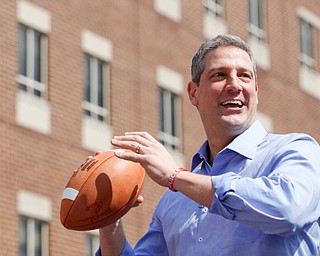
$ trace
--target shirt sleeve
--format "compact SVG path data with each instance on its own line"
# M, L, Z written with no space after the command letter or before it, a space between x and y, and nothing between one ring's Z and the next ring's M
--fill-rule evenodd
M136 255L142 256L165 256L169 255L166 242L163 233L161 224L159 220L155 217L156 215L154 214L153 218L149 226L149 228L147 232L137 243L135 247L135 251Z
M319 161L320 157L319 147L311 138L303 137L289 142L274 150L273 156L268 163L270 170L270 175L253 178L243 177L235 173L230 172L217 176L212 176L212 183L216 190L216 194L209 212L221 215L228 219L234 220L260 230L265 233L287 235L301 228L306 224L312 222L317 221L320 215L320 188L319 184L320 176L320 165Z
M135 254L131 246L127 240L124 247L124 248L121 254L121 256L134 256ZM101 256L101 252L100 247L99 247L95 254L95 256Z
M157 217L155 212L153 218L150 224L147 232L137 243L133 251L132 247L127 240L123 250L120 256L132 256L136 255L143 256L165 256L169 255L166 243L163 234L161 224ZM99 247L95 255L96 256L101 256L100 248Z

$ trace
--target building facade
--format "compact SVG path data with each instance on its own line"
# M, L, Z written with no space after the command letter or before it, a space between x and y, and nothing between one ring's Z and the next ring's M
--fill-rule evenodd
M239 35L250 44L257 63L259 90L259 110L258 117L269 131L278 133L303 132L310 134L319 142L320 103L320 2L316 0L303 1L249 0L230 1L216 0L117 0L74 0L64 1L34 0L5 0L0 2L0 145L0 255L52 256L71 255L92 255L97 245L97 231L87 232L77 232L64 229L59 220L61 194L74 169L96 151L112 149L109 140L115 135L134 130L147 131L164 144L181 166L190 167L192 155L202 143L205 137L197 112L189 102L185 87L190 78L190 65L192 57L202 42L219 34L229 33ZM147 177L142 191L145 201L142 205L131 210L124 218L127 237L133 245L146 230L155 206L165 189L156 185Z

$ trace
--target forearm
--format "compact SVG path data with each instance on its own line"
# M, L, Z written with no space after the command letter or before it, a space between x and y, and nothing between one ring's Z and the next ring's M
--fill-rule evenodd
M121 251L122 252L126 242L126 239L122 224L120 220L115 223L100 229L99 231L100 237L100 244L101 254L102 256L121 255Z
M174 183L174 188L188 197L197 202L209 208L211 207L212 202L215 193L215 189L212 184L211 178L210 176L198 174L190 172L180 172L176 177Z

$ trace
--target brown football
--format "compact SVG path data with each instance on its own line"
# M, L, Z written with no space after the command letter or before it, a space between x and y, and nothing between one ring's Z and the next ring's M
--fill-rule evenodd
M114 155L114 151L107 151L89 159L78 168L74 172L70 178L63 192L60 211L60 219L63 226L68 229L83 231L97 229L113 223L127 213L135 203L141 191L146 173L140 164L118 158Z

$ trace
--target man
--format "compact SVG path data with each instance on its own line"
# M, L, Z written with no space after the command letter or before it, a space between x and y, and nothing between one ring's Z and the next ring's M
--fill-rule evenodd
M156 208L148 231L138 242L133 250L126 240L120 220L115 223L100 230L100 247L96 255L172 255L176 256L197 255L265 255L269 256L318 255L320 236L319 220L320 212L320 152L318 144L310 137L304 134L295 134L281 135L269 134L255 118L258 102L258 89L256 67L252 54L247 45L238 36L222 35L202 44L192 61L192 80L188 84L188 93L191 104L197 108L203 124L207 138L193 158L191 173L179 167L161 144L146 132L129 132L121 136L115 136L110 143L117 147L131 149L132 153L119 151L115 153L118 157L141 163L150 177L161 186L167 186L171 189L166 191Z

